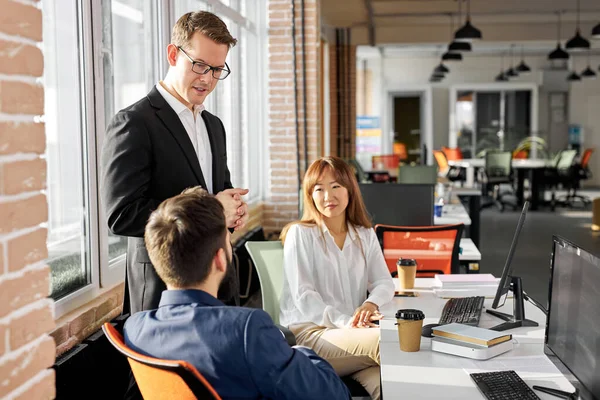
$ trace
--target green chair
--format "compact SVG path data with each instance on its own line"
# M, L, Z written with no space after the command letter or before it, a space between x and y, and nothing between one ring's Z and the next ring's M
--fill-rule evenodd
M283 247L280 241L256 241L258 242L247 241L245 246L256 268L260 282L262 299L263 310L269 314L273 320L275 324L279 324L279 307L283 284L284 275L283 268Z
M437 166L420 165L416 165L412 166L408 165L403 165L399 167L399 171L398 178L397 182L401 184L436 184L438 176L437 173Z
M279 307L283 284L284 277L283 262L283 247L280 241L249 241L244 244L256 268L260 282L262 299L263 310L268 313L281 331L290 345L295 345L295 338L292 332L285 327L279 325ZM348 388L353 398L369 398L365 389L356 381L349 376L344 376L342 380Z

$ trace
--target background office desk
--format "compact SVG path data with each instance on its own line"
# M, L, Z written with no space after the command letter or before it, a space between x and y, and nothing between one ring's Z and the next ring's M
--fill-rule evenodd
M517 180L518 184L516 194L519 205L522 205L524 200L524 181L527 174L530 180L531 194L531 209L536 210L541 200L543 202L543 191L540 185L544 169L552 165L551 160L539 159L513 159L511 164L513 169L517 171ZM466 177L465 186L470 187L474 187L474 182L475 170L485 166L485 159L480 158L478 159L468 159L448 161L449 165L457 167L462 167L466 169Z
M426 317L424 324L437 323L446 300L438 298L431 292L432 279L416 279L416 286L420 297L412 298L395 297L393 301L382 307L381 310L385 317L380 323L381 331L380 343L382 386L382 395L385 400L402 399L485 399L469 376L470 372L514 369L531 386L536 384L574 392L573 387L554 365L543 354L545 315L529 303L525 304L527 318L536 320L541 326L530 328L519 328L508 331L516 342L513 350L486 361L474 360L431 351L431 338L421 338L421 351L413 353L401 352L399 347L395 316L396 309L413 308L422 310ZM484 312L481 317L480 327L492 327L502 321ZM512 302L509 298L501 311L512 312ZM555 398L545 394L536 392L540 398L550 400ZM492 299L486 299L485 306L490 308Z
M460 203L456 204L448 204L443 206L442 213L441 217L434 216L434 225L439 225L458 224L462 223L466 226L471 225L471 220L469 215L467 211L464 206Z

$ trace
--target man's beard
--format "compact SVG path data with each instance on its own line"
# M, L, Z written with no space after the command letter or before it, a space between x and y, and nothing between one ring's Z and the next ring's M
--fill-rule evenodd
M232 260L228 260L226 273L223 279L220 284L218 292L218 299L226 303L231 304L238 304L237 296L239 295L239 292L237 276L237 272Z

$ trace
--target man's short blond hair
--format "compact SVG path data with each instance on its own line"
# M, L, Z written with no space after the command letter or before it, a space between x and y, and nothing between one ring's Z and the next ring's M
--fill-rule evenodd
M171 43L178 47L189 48L190 41L194 33L199 32L215 42L219 44L224 44L231 48L237 43L237 39L232 37L225 23L219 17L212 13L205 11L200 11L196 12L190 12L181 16L173 28L172 32Z

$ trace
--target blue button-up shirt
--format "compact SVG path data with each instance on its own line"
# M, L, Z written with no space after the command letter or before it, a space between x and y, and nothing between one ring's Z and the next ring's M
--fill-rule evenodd
M319 357L310 349L303 347L290 347L279 330L264 311L257 309L225 306L222 302L205 292L198 290L168 290L163 292L158 309L136 313L126 321L124 329L125 342L131 348L143 354L162 359L176 359L188 361L208 380L223 399L349 399L349 392L329 363Z

